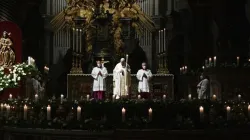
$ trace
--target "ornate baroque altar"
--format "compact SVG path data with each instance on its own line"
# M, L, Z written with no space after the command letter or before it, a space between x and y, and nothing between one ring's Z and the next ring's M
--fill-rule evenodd
M81 97L86 97L87 95L91 95L92 91L92 87L93 79L90 74L68 74L67 79L67 95L70 100L78 99ZM151 93L155 96L163 97L161 96L164 94L168 95L166 96L173 99L174 97L174 90L173 86L174 75L170 74L153 74L153 78L150 85L151 87ZM107 88L106 94L108 97L112 96L113 92L113 78L112 74L108 74L110 75L106 78L106 82ZM130 76L132 77L131 81L132 85L132 92L131 90L132 97L136 95L137 93L138 82L134 73Z

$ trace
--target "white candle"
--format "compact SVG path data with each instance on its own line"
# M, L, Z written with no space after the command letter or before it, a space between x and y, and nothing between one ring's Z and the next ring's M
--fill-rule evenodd
M153 109L149 108L148 113L149 117L149 121L152 121L152 110Z
M16 81L17 76L15 72L13 75L13 80Z
M4 106L2 102L1 105L1 112L3 112Z
M216 65L216 56L214 56L214 68Z
M163 51L167 50L166 49L166 30L165 27L163 31L164 31L163 39L164 37L163 47Z
M28 109L27 105L24 105L24 117L23 115L25 121L26 119L27 121L27 113Z
M80 54L82 51L82 30L80 28L80 45L79 48L80 46L79 50L80 48Z
M190 93L188 96L188 100L191 100L192 99L192 95Z
M241 99L241 95L239 93L238 98L239 102Z
M38 100L38 94L35 94L35 102L39 101Z
M115 101L115 95L112 95L112 101Z
M138 95L138 99L141 99L141 95Z
M203 71L205 68L205 66L202 66Z
M240 57L237 57L237 66L239 66Z
M28 60L28 65L32 64L31 63L31 57L29 55Z
M185 72L186 74L187 72L187 66L184 66Z
M158 49L158 53L162 52L161 51L160 48L161 50L161 31L159 29L159 35L158 36L159 40L158 44L159 42L158 46L159 44Z
M163 100L166 100L166 95L164 93L163 97Z
M64 96L65 95L61 94L61 103L63 103Z
M12 100L12 94L9 94L9 99Z
M6 105L6 117L8 118L9 117L10 109L10 105Z
M248 116L250 119L250 105L248 105Z
M79 105L77 108L77 120L79 121L81 118L81 107Z
M227 113L227 120L230 120L230 111L231 109L228 105L226 109Z
M212 64L212 58L209 58L209 68Z
M163 52L164 42L164 32L165 31L161 30L161 52Z
M86 97L87 101L89 101L90 95L87 95Z
M212 97L213 100L215 101L217 97L216 97L215 93Z
M200 115L200 121L203 121L204 119L204 109L201 105L199 109Z
M48 105L47 110L47 120L51 120L51 109L50 105Z
M125 122L125 118L126 110L125 108L122 108L122 122Z
M73 39L73 52L75 52L75 30L74 27L72 31L73 37L72 41Z

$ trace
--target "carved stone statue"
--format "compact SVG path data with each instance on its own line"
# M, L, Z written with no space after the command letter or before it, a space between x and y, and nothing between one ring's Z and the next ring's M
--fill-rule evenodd
M10 38L10 33L8 33L5 31L4 30L3 35L0 39L0 66L7 67L8 67L12 66L15 62L15 54L12 48L13 44L13 43Z

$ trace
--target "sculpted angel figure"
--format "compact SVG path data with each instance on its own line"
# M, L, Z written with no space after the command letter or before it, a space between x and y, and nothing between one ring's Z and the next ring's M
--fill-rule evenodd
M15 54L12 48L11 47L13 46L13 42L11 40L9 36L10 36L10 33L8 33L5 31L4 30L2 38L0 40L0 66L8 67L13 65L15 62Z

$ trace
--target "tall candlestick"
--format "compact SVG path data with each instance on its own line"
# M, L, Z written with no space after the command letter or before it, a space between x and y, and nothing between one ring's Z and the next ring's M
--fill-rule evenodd
M149 117L149 121L152 121L152 110L153 109L149 108L148 113Z
M163 50L165 53L166 47L166 30L165 27L163 31L164 31L163 39L164 38L163 46Z
M75 29L73 27L72 35L73 33L73 39L72 37L73 43L73 52L75 52Z
M24 117L23 115L25 121L26 119L27 121L27 114L28 108L25 104L24 107Z
M61 103L63 103L64 96L65 95L61 94Z
M188 100L191 100L192 99L192 95L190 93L188 96Z
M212 59L210 57L209 59L209 67L211 67L212 63Z
M237 66L239 66L240 57L237 57Z
M38 100L38 94L35 94L35 102L39 101Z
M80 51L79 50L79 34L77 33L79 33L77 28L76 31L76 52Z
M126 116L125 118L126 113L126 109L124 108L122 108L122 122L125 122L125 120Z
M227 111L227 120L230 120L230 111L231 109L228 105L226 109Z
M214 67L216 67L216 56L214 56Z
M31 63L31 57L29 55L28 60L28 65L32 64Z
M82 30L80 28L80 54L82 51Z
M199 109L200 113L200 121L204 121L204 109L201 105Z
M79 105L77 108L77 120L79 121L81 118L81 107Z
M12 94L9 94L9 99L12 100Z
M49 104L47 107L47 120L51 120L51 108Z

